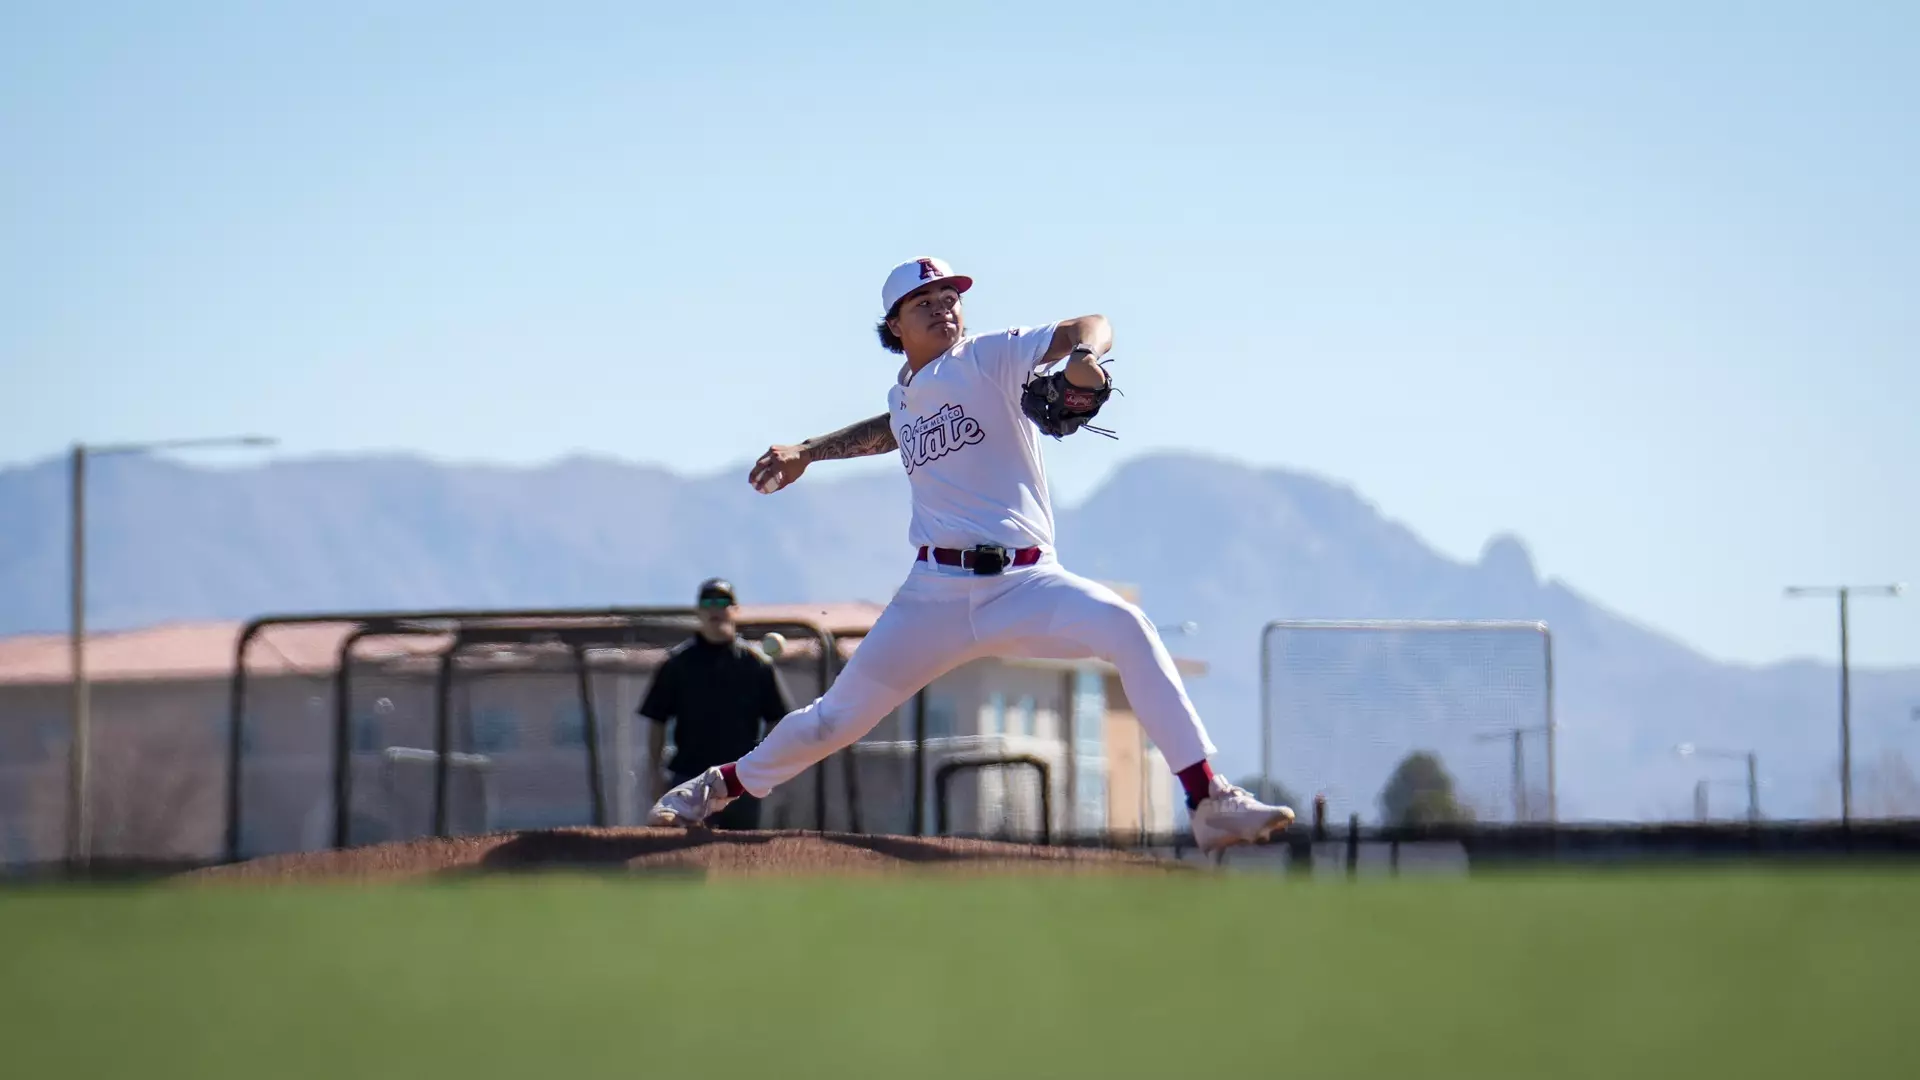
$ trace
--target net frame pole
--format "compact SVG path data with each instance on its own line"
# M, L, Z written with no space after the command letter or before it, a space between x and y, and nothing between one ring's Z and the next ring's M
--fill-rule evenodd
M1539 626L1542 639L1546 702L1546 723L1548 818L1549 828L1557 827L1558 819L1556 757L1557 719L1555 708L1555 691L1552 637L1550 629L1544 621Z
M436 659L434 702L434 750L435 756L433 803L433 836L444 839L450 835L449 771L452 736L452 692L458 655L465 645L465 633L463 628L455 631L447 646Z
M1550 826L1558 824L1557 797L1557 732L1552 635L1549 625L1541 620L1448 619L1272 619L1263 626L1260 637L1260 660L1261 781L1271 791L1273 723L1272 710L1272 636L1282 630L1316 629L1354 631L1395 631L1532 630L1541 636L1543 655L1548 821Z
M353 650L360 640L371 635L373 628L363 623L352 630L343 638L338 648L333 679L334 711L330 752L330 785L333 804L333 846L337 849L349 847L351 819L351 667Z
M333 831L335 848L351 847L352 763L352 670L354 650L364 639L384 637L418 637L437 636L438 632L427 628L366 622L355 627L343 638L336 655L336 668L333 674L334 712L331 744L330 783L334 805Z
M583 731L586 743L589 793L593 823L596 827L605 827L608 823L607 804L602 766L599 725L592 697L591 680L584 642L574 641L571 646L582 713Z
M911 835L918 837L925 835L925 811L927 776L926 771L927 755L926 708L927 688L923 686L917 691L912 699L913 711L913 770L911 824Z
M241 845L241 782L245 751L245 717L247 682L246 664L249 647L263 629L261 621L253 620L244 625L237 637L234 649L234 662L229 685L229 704L225 790L224 854L226 863L239 862Z

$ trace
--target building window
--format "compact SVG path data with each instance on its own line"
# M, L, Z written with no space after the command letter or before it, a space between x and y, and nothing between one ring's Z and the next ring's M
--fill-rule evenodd
M1034 722L1034 734L1038 737L1057 742L1065 742L1067 735L1063 722L1062 701L1056 697L1050 697L1047 701L1038 704Z
M1069 705L1071 737L1080 751L1098 754L1103 752L1106 705L1104 693L1104 677L1098 669L1080 669L1075 676L1073 699Z
M1098 669L1082 669L1076 672L1072 699L1067 705L1067 723L1074 746L1075 829L1102 832L1107 828L1108 793L1104 738L1105 710L1104 677Z
M1014 710L1014 722L1012 726L1012 733L1033 738L1037 734L1035 701L1032 695L1023 695L1018 701Z
M1004 735L1006 731L1006 705L1003 693L996 691L990 695L983 705L980 726L983 735Z
M481 753L496 753L516 748L519 743L517 718L510 710L498 708L481 708L474 710L471 723L472 735L472 750Z

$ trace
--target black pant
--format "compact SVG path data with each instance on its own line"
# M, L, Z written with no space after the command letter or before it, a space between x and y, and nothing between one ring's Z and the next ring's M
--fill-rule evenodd
M704 824L715 829L743 831L757 830L760 826L761 804L759 798L743 793L725 808L707 818ZM675 769L670 771L671 786L682 784L704 771L685 772Z

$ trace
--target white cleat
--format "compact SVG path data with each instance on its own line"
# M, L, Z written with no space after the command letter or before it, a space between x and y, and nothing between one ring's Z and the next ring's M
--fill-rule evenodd
M649 826L694 826L702 824L708 817L729 805L736 798L727 794L725 781L718 767L713 767L673 788L663 795L649 812L646 821Z
M1196 844L1203 852L1214 853L1235 845L1260 843L1277 831L1283 830L1295 820L1295 813L1291 808L1264 804L1247 791L1215 775L1210 794L1191 811L1190 818L1192 831Z

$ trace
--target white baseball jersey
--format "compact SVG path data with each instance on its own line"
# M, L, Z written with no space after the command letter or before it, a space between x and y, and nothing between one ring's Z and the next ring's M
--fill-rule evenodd
M957 549L990 542L1011 548L1054 547L1054 521L1038 430L1020 409L1021 389L1052 340L1057 323L965 337L915 374L904 367L889 393L889 415L913 494L909 543Z

